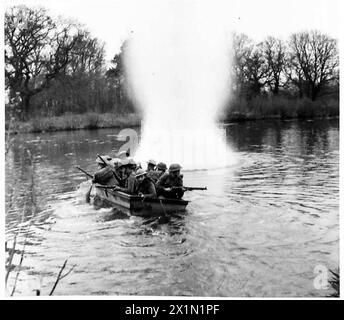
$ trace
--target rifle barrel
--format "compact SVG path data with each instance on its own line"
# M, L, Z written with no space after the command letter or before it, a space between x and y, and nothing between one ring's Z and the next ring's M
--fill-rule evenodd
M110 186L97 184L94 186L104 189L114 189L119 187L116 185Z
M108 165L102 157L98 154L97 153L97 157L99 157L104 164L105 165L107 166Z
M191 187L181 186L179 187L172 187L175 189L184 189L186 191L201 190L207 190L207 187Z
M93 176L83 169L81 167L77 166L76 167L76 168L88 176L88 177L93 178Z
M189 191L196 190L207 190L207 187L184 187L185 189Z

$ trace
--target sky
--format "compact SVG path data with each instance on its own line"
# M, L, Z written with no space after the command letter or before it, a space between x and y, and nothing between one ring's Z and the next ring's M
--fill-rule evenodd
M215 0L209 1L195 0L85 0L5 0L5 7L14 5L23 4L30 6L42 6L48 9L51 15L75 19L85 25L93 35L104 41L106 50L106 57L109 61L118 51L123 40L127 38L129 34L137 29L144 28L159 15L171 12L176 18L179 14L172 10L166 10L176 2L184 2L198 7L202 7L207 18L217 22L221 21L223 28L229 32L233 30L245 33L256 41L260 41L269 35L286 39L293 32L313 29L317 29L336 38L340 36L340 15L341 8L338 0L290 0L286 1L270 0L255 1L251 0Z

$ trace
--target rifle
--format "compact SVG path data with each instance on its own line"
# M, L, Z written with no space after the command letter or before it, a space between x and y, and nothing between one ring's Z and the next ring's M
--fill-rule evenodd
M172 190L178 189L182 189L183 191L187 191L202 190L207 190L207 187L189 187L181 186L179 187L172 187Z
M90 196L93 185L93 183L92 183L87 193L86 194L86 202L89 203L90 201ZM93 176L83 169L78 166L76 166L77 169L81 171L85 174L92 179L93 179Z
M96 187L104 189L109 189L120 190L120 187L118 185L106 186L108 185L95 184Z
M83 169L78 166L75 167L82 172L87 176L91 178L93 178L93 176L89 173Z
M108 165L102 157L98 154L97 153L97 157L99 157L101 161L102 161L105 166L107 166Z

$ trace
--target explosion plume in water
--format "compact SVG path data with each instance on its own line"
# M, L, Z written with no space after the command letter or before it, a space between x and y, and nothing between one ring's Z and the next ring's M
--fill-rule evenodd
M230 56L228 41L225 37L225 32L217 18L216 14L212 14L210 7L201 6L195 2L184 2L173 1L159 7L159 12L155 12L154 17L147 18L133 35L128 44L126 58L126 69L129 80L130 87L135 97L135 102L143 112L142 137L135 157L144 161L151 158L168 163L181 163L185 169L206 169L228 165L234 160L228 151L223 132L216 125L216 116L226 101L230 87L229 81L230 63Z

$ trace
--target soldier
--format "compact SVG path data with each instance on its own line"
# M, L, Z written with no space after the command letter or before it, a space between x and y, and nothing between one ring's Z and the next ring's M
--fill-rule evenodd
M109 165L113 168L112 169L118 170L119 166L121 162L121 159L117 158L113 158L109 161Z
M134 171L135 173L137 169L137 162L133 159L135 158L129 157L128 156L129 165L131 165L133 167Z
M118 158L114 158L109 161L109 165L111 168L115 176L119 183L118 185L120 185L125 186L121 184L122 178L122 173L120 167L121 169L122 161Z
M148 177L147 176L147 172L146 172L142 169L138 169L135 176L137 181L137 192L139 196L146 197L154 198L157 197L156 189L154 184L152 180Z
M122 180L125 181L127 177L126 174L126 167L129 163L130 162L126 159L124 159L119 163L118 168L119 173Z
M120 168L121 168L122 176L123 180L122 181L122 185L115 189L132 195L136 193L137 184L135 176L135 170L136 164L133 160L131 161L125 159L123 160L122 160Z
M98 164L98 169L95 173L93 177L92 182L104 185L118 185L119 183L118 178L117 180L110 165L110 163L112 158L106 155L101 157L105 162L105 163L98 157L96 161Z
M163 174L166 172L167 168L166 164L162 162L159 162L157 166L157 171L161 172Z
M137 167L137 171L139 169L143 169L140 161L138 161L137 164L136 169Z
M157 161L150 159L152 160L148 160L147 165L147 172L153 171L155 170L156 162Z
M184 191L182 187L183 187L183 177L180 173L181 167L179 164L171 164L169 168L169 172L162 175L158 181L156 185L158 193L158 196L162 196L167 198L180 199L183 197Z
M150 171L147 173L147 177L149 177L154 183L158 183L157 182L162 175L166 172L167 168L166 164L162 162L159 162L156 167L156 170L154 171Z

